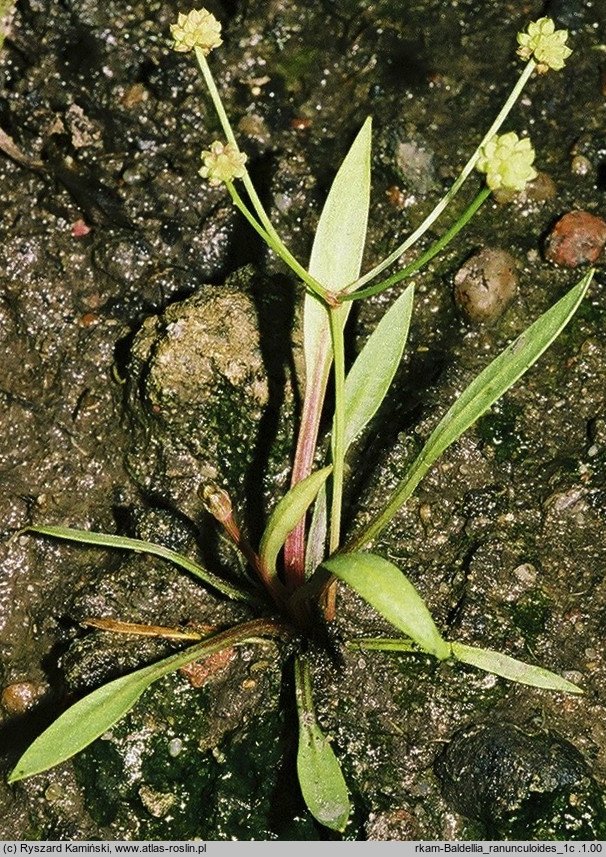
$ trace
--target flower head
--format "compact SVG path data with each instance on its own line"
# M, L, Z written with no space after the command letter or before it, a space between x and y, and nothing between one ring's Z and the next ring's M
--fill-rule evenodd
M528 182L536 178L537 172L532 166L535 156L535 152L529 138L520 139L514 131L501 135L496 135L481 148L476 167L480 172L486 173L486 182L491 191L522 191Z
M555 30L554 21L548 17L543 17L534 22L530 23L525 33L518 33L517 38L519 45L517 52L523 59L527 60L533 57L537 63L537 71L542 74L550 69L559 70L563 68L566 60L573 52L566 45L568 30Z
M177 22L170 27L171 35L174 41L173 50L180 52L186 52L199 47L205 55L222 44L221 34L221 24L213 14L204 9L198 10L193 9L188 13L179 13Z
M224 144L219 141L214 141L208 150L203 151L201 155L203 166L199 171L200 176L209 179L210 185L217 186L224 182L243 177L245 173L246 154L239 151L237 147L231 143Z

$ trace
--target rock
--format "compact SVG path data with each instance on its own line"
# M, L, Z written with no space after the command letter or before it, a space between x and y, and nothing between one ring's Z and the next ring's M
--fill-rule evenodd
M456 303L460 310L472 321L480 323L491 322L499 318L516 296L518 279L515 260L508 252L499 249L485 248L468 259L455 276L454 283L455 287L454 294Z
M201 286L193 296L168 307L162 315L148 317L134 339L128 371L128 409L132 427L132 444L127 457L133 475L143 490L171 499L185 514L195 517L203 507L196 493L202 483L223 483L234 499L261 444L271 444L276 432L267 421L274 405L284 403L286 382L283 365L285 351L290 345L290 330L281 306L267 294L253 298L251 272L244 268L231 277L223 287ZM287 431L288 420L283 418L278 429ZM265 418L263 438L258 434Z
M140 667L147 661L151 662L167 655L173 651L167 641L156 638L101 632L84 636L74 640L61 658L60 665L69 691L80 693L87 691Z
M457 733L436 762L436 772L441 781L444 798L460 813L485 825L488 839L602 839L606 833L606 810L602 796L581 755L571 744L558 736L547 733L529 735L511 723L472 725Z
M557 265L573 268L587 263L592 264L597 260L606 244L606 221L602 218L582 210L575 210L565 214L555 225L546 239L545 248L545 258Z

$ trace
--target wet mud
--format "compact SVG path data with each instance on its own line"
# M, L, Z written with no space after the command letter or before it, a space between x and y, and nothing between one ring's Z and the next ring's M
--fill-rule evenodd
M287 483L299 397L301 288L234 212L224 191L198 179L200 151L217 136L218 126L192 62L168 50L175 3L17 2L0 55L0 125L23 157L0 153L2 216L0 251L0 523L2 534L0 581L0 834L7 839L328 839L305 809L295 780L296 714L293 709L292 646L257 642L216 663L199 688L188 674L169 676L146 693L131 713L71 762L10 787L5 778L21 752L73 699L108 680L170 653L176 644L86 629L81 623L90 616L157 625L223 627L253 615L247 606L226 601L158 558L72 545L19 532L31 523L66 525L156 540L236 579L245 572L204 511L197 489L212 480L229 487L253 541ZM389 631L352 593L342 590L329 644L312 650L318 717L341 760L355 806L346 839L463 839L496 836L606 837L605 564L606 443L604 258L600 255L591 292L565 332L520 383L442 458L375 546L412 578L447 638L502 651L559 672L585 689L583 697L559 696L419 655L348 651L343 640ZM366 114L374 119L373 192L365 269L376 263L423 219L469 156L516 79L515 32L547 10L572 31L569 68L532 80L506 128L531 133L543 179L535 191L502 205L491 201L447 251L414 279L418 296L409 346L388 401L351 453L346 524L352 532L377 509L458 392L507 343L578 280L586 268L559 267L543 257L546 237L563 214L578 209L603 217L605 180L603 9L581 2L506 4L350 0L304 3L210 3L224 24L224 45L212 57L212 67L262 196L290 248L305 260L329 182ZM515 266L518 294L485 324L458 309L453 293L457 271L484 249L506 254ZM352 312L349 360L396 294L391 290ZM502 769L519 772L506 805L494 809L496 773L483 762L478 736L500 747Z

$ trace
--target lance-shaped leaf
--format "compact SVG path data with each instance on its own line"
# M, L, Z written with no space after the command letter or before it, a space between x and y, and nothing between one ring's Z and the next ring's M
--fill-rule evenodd
M370 198L371 118L368 117L337 172L324 205L315 234L308 272L331 291L338 292L358 278L365 246ZM331 342L326 311L316 298L308 295L305 300L304 315L304 337L306 370L309 379L313 374L317 354L325 356L325 348ZM344 323L350 308L344 306L341 311Z
M345 385L345 432L344 441L345 451L365 427L378 410L391 384L402 357L408 335L414 299L414 290L411 284L383 316L361 351L346 378Z
M408 499L428 470L450 444L455 441L507 391L533 364L557 337L577 310L594 275L592 269L562 298L541 316L501 353L474 379L440 421L406 475L382 511L357 535L347 545L348 550L357 550L372 541Z
M334 179L322 211L315 235L309 265L310 273L333 291L339 291L358 277L363 256L367 228L370 196L370 168L372 120L368 117L351 146Z
M234 600L247 601L254 601L254 595L226 582L219 577L183 555L164 546L132 538L59 526L49 526L39 525L26 528L21 532L31 532L93 546L115 548L138 553L148 553L165 559L184 570L190 573L226 596Z
M267 525L260 544L260 558L271 575L275 574L277 556L288 535L302 519L332 470L332 466L328 466L313 473L305 479L293 486L277 505Z
M347 824L351 808L348 791L339 762L328 740L317 723L312 697L311 678L307 661L301 658L295 658L295 685L299 727L299 739L297 759L297 771L302 794L308 808L316 820L330 829L342 832Z
M441 636L425 603L413 585L395 565L381 557L370 553L335 554L322 565L338 578L350 586L391 624L412 639L420 648L442 660L450 657L450 645Z
M70 707L39 736L24 753L9 777L10 783L47 770L68 759L85 748L110 728L131 709L145 690L154 682L171 672L194 661L234 645L262 636L275 635L279 627L274 623L262 620L254 620L238 627L217 634L196 645L128 675L114 680L92 692Z
M459 661L516 682L540 688L574 694L582 694L583 690L571 682L564 679L552 672L540 667L527 664L511 657L494 651L453 642L451 646L453 657Z

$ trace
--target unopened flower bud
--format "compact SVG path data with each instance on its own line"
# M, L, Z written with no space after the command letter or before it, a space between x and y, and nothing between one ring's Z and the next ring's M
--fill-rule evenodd
M247 160L246 154L239 151L237 147L231 143L224 144L219 141L215 141L211 145L210 150L203 151L201 155L204 166L199 170L200 176L208 179L211 185L217 186L226 181L231 181L235 178L242 178L245 174L245 164Z
M519 56L526 60L533 57L537 64L537 71L542 74L550 69L559 70L563 68L566 60L573 52L566 45L568 30L555 30L554 21L547 16L529 24L526 33L518 33L517 38L519 45L517 52Z
M519 192L523 190L528 182L536 178L537 172L532 166L535 156L535 151L529 138L520 139L514 131L501 135L496 135L481 148L476 167L479 171L486 174L486 183L493 192L502 190Z
M213 14L204 9L198 10L193 9L188 13L179 13L177 22L170 27L171 35L174 41L173 50L180 52L187 52L195 48L200 48L205 55L222 44L221 34L221 24Z
M198 493L204 504L205 509L219 522L224 523L232 518L233 512L231 501L229 496L225 490L215 485L204 485Z

